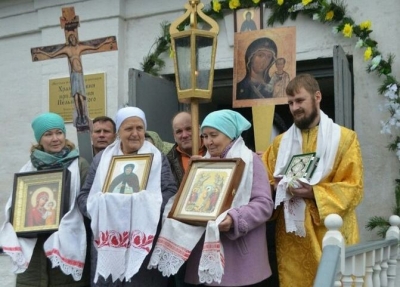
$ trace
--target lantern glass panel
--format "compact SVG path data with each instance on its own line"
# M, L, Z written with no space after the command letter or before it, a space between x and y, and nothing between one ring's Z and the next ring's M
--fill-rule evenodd
M180 89L182 90L191 89L191 53L190 40L190 36L185 37L177 38L176 37L175 42L176 57L178 72Z
M196 35L196 61L197 65L196 72L196 88L198 89L209 90L210 77L210 73L212 61L213 43L214 39L209 37L201 36Z

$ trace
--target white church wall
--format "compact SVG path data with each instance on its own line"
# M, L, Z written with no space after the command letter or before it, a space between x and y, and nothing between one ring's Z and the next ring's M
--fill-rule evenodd
M376 74L366 72L366 63L363 59L363 50L355 49L353 61L354 69L354 106L355 130L357 131L363 156L364 170L364 184L365 190L363 204L358 208L361 236L363 241L376 237L375 232L367 231L364 227L369 218L376 215L386 217L391 213L395 205L394 190L395 179L399 177L399 161L394 152L387 151L388 137L379 133L381 129L380 120L387 120L388 113L380 110L379 106L384 104L384 97L378 94L377 90L382 85L384 77L379 78ZM392 73L399 81L400 73L400 61L397 48L400 44L399 34L400 30L398 16L400 9L400 2L393 0L380 4L374 1L361 1L358 5L349 5L349 11L357 23L367 20L372 20L372 37L379 43L378 48L386 58L392 52L396 57L392 69Z
M29 160L29 149L35 142L30 124L32 120L36 115L49 110L49 79L69 77L68 59L62 58L36 62L32 62L30 50L33 47L55 45L65 43L64 33L60 26L61 7L73 5L77 14L80 18L79 37L81 41L110 36L116 36L119 41L119 29L120 23L119 9L113 10L114 5L110 5L109 1L83 1L79 3L68 1L28 1L19 8L22 14L18 15L11 5L0 10L6 9L11 13L0 18L0 47L1 59L0 71L3 90L0 96L2 101L0 116L1 121L4 125L4 141L0 146L0 184L3 188L0 194L0 204L3 209L13 187L13 175ZM118 98L122 73L128 73L118 65L120 58L118 51L100 53L82 56L83 69L85 74L106 73L106 114L113 117L120 104ZM67 138L77 144L76 130L69 122L67 128ZM96 14L93 9L100 15L102 19L93 19L92 15ZM4 222L4 212L0 212L0 221ZM4 2L0 0L0 7ZM120 49L124 50L124 44Z
M149 52L155 40L161 33L160 23L165 20L171 22L183 13L183 6L187 0L156 1L134 0L118 1L96 0L78 1L56 0L30 0L10 1L0 0L0 82L2 87L0 113L3 138L0 144L0 208L3 208L12 189L13 175L29 158L29 149L34 140L30 124L34 116L48 110L48 80L54 78L67 77L69 72L66 58L36 62L31 62L30 47L54 45L65 42L64 35L59 22L62 6L74 6L76 14L80 17L79 37L81 41L108 36L117 36L118 50L81 56L85 74L106 72L107 115L113 117L118 108L128 101L128 68L140 69L140 64ZM374 233L365 230L364 225L372 215L388 216L393 202L393 183L399 172L399 164L394 154L386 149L387 139L379 133L380 129L379 120L385 118L385 114L379 111L378 106L382 103L383 97L376 94L382 80L376 76L365 72L366 64L363 60L363 50L354 50L355 39L345 39L340 35L333 35L331 25L323 25L300 15L297 20L285 22L285 26L296 26L297 32L296 40L297 60L332 57L333 44L341 44L347 53L353 56L355 101L354 122L359 138L363 155L365 175L365 199L358 209L362 241L375 238ZM400 3L395 0L387 0L384 4L369 0L348 1L348 14L358 23L365 20L371 20L373 32L371 36L379 42L379 48L384 54L395 53L399 44L399 21L395 13L399 10ZM220 28L217 52L216 69L231 68L233 64L233 48L230 41L233 31L233 22L228 19L218 21ZM173 64L167 52L162 57L167 63L162 72L166 74L173 74ZM67 137L77 143L75 130L72 124L67 124ZM398 58L393 66L395 75L399 75ZM0 212L0 222L4 221L4 213ZM269 14L265 11L264 23Z
M38 85L42 80L39 67L32 67L29 50L32 42L37 41L37 36L33 34L29 35L17 36L1 39L1 60L0 70L2 90L0 94L1 102L0 122L2 126L1 130L2 140L0 146L0 183L1 189L0 196L0 200L2 212L0 214L1 221L5 220L3 210L7 199L12 191L13 175L29 160L29 152L30 146L34 139L29 120L33 118L37 112L42 109L41 85Z

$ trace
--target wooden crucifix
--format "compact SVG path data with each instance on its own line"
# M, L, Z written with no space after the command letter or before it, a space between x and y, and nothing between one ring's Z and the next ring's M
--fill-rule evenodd
M69 66L70 76L71 94L74 103L74 107L73 123L76 128L78 137L78 143L80 151L80 155L87 159L89 163L92 161L92 149L90 131L91 133L91 121L88 112L85 87L81 55L107 51L117 50L116 36L112 36L85 41L79 42L78 32L79 22L79 17L75 15L74 7L66 7L62 9L62 15L60 18L61 28L64 29L66 43L62 44L42 47L31 48L32 61L38 61L58 58L67 57Z

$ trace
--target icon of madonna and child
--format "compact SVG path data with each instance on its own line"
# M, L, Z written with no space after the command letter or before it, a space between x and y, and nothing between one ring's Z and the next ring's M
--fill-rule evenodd
M218 201L222 195L222 191L227 178L228 178L228 173L220 171L216 172L202 172L198 174L194 181L187 199L185 206L185 211L190 212L213 213L218 204L217 205Z
M28 206L25 221L25 227L31 227L50 226L56 224L57 211L56 208L56 202L54 198L54 192L50 188L42 187L35 190L32 194L30 198L30 205L28 201Z
M275 41L267 37L263 37L255 40L248 46L245 54L244 65L245 63L246 74L242 80L237 84L236 95L236 100L240 100L273 98L286 97L285 89L290 80L290 76L284 69L286 62L286 58L277 58L278 50ZM276 71L270 74L270 70L275 64Z

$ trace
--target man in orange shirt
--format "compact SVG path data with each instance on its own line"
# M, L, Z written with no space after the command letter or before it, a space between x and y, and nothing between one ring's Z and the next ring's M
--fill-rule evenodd
M172 127L175 143L167 155L166 155L170 163L172 172L179 188L182 181L183 177L189 166L189 162L192 155L192 129L191 114L188 112L179 112L172 118ZM170 278L168 286L173 287L182 287L193 286L184 283L186 264L184 264L180 269L177 274ZM202 143L197 154L202 156L207 152L205 147Z
M174 116L172 120L172 127L175 144L171 149L167 155L167 157L170 163L172 171L179 187L180 183L181 184L184 174L188 169L190 157L192 156L192 129L191 114L187 112L180 112ZM198 155L203 156L206 152L206 148L202 145L199 149Z

